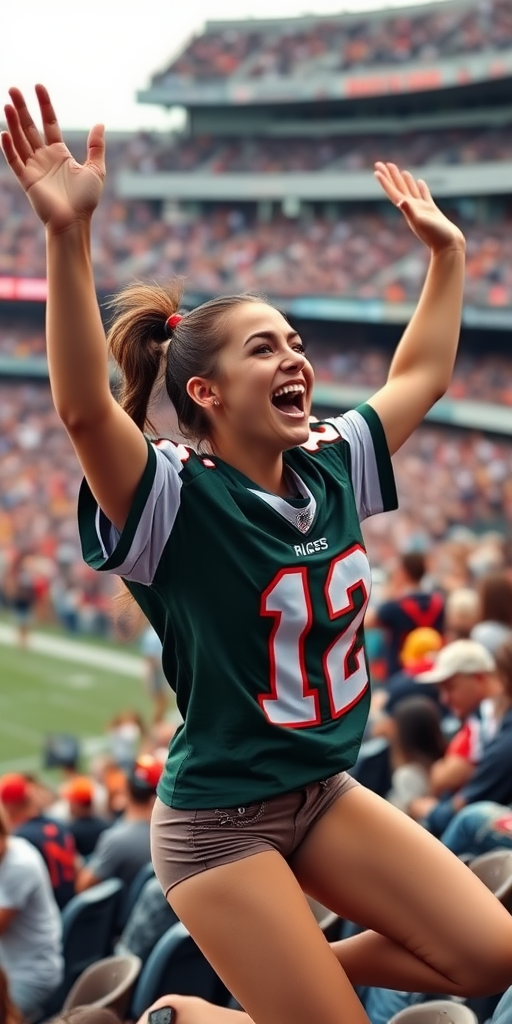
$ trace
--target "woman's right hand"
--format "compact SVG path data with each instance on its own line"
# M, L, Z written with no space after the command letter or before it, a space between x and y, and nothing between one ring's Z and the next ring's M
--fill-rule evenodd
M86 161L82 166L75 160L62 139L62 134L47 91L42 85L36 85L36 93L42 117L44 141L35 125L20 90L14 88L9 91L12 103L4 106L8 130L1 134L2 149L8 164L20 183L38 216L50 232L60 233L78 222L89 220L99 201L105 176L105 158L104 129L102 125L94 126L89 135Z

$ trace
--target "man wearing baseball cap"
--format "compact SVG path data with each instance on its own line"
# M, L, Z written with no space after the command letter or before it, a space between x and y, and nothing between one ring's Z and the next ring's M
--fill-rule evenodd
M62 909L75 894L76 850L74 838L69 830L60 822L42 814L33 797L29 781L22 774L12 773L0 777L0 801L5 809L13 835L24 838L40 852L47 866L57 904Z
M464 724L448 748L443 772L443 761L438 764L437 789L445 788L438 801L433 798L429 804L411 805L411 813L436 835L440 836L455 812L470 803L483 800L492 800L505 803L512 799L512 710L506 710L497 726L486 731L475 727L476 714L488 698L495 698L501 691L496 675L496 660L482 645L470 640L458 640L448 645L439 652L431 669L417 677L418 681L438 686L441 699ZM468 778L464 780L464 762L476 761ZM458 784L454 785L458 770L460 774Z
M116 877L121 879L128 887L142 866L151 860L150 847L150 821L156 794L156 789L162 770L162 763L150 755L141 755L135 762L133 767L127 776L127 804L125 812L117 822L100 835L91 858L79 873L76 885L77 891L80 892L108 878Z
M62 798L68 802L69 810L69 829L74 837L77 851L81 857L88 857L92 854L101 833L109 827L109 822L94 813L95 783L86 776L76 776L62 789Z

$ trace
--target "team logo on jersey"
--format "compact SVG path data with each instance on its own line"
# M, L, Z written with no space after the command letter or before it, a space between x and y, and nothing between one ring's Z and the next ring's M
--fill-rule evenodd
M313 519L313 515L310 509L303 509L297 512L296 517L296 526L302 533L306 534L310 527Z

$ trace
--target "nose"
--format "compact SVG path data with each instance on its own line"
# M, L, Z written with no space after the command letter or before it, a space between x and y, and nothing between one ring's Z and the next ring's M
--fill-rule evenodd
M292 349L288 349L283 355L281 361L281 368L286 372L293 370L301 370L304 366L306 362L306 358L304 353L297 352Z

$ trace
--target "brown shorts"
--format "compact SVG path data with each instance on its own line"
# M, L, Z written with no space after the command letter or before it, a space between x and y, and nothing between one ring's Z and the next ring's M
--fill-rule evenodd
M302 788L277 797L235 808L203 810L182 810L169 807L157 798L153 812L151 827L151 851L155 872L166 896L171 888L187 878L216 866L236 861L261 852L272 850L278 852L287 860L296 851L312 826L341 795L359 784L346 773L340 773L324 781L310 784Z

